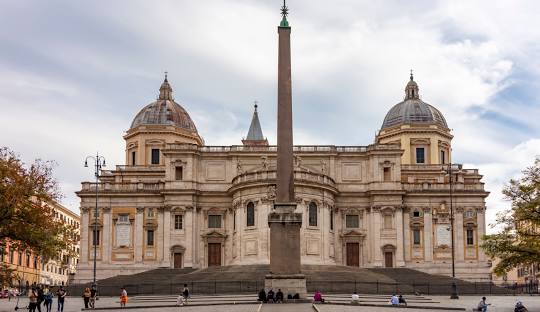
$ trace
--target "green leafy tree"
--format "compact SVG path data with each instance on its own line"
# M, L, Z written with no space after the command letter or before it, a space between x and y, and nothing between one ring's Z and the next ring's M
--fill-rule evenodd
M74 227L64 223L54 217L54 210L52 203L56 202L60 197L57 183L52 174L53 162L37 160L27 167L16 154L4 146L0 151L0 248L6 250L6 245L19 251L31 251L41 256L42 261L58 257L62 251L72 254L75 241L77 239ZM0 269L0 280L8 280L12 273L3 265Z
M495 226L501 228L500 232L496 234L484 236L484 241L482 247L489 256L500 259L494 270L495 274L502 275L510 270L519 266L533 265L540 263L540 158L537 158L533 166L531 166L522 171L522 177L518 179L511 179L508 185L507 184L503 190L504 197L512 202L511 209L498 214Z

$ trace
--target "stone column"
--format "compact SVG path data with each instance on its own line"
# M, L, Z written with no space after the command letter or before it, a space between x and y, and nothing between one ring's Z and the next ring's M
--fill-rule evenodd
M454 221L455 243L455 254L456 262L464 262L464 248L465 244L464 240L463 215L463 208L457 208L454 216L455 220Z
M163 214L163 257L162 266L165 267L170 267L170 234L171 218L171 214L170 207L165 207Z
M144 207L137 207L136 211L134 229L134 254L136 263L141 263L143 259L143 250L144 230L143 225L144 211Z
M433 240L432 217L432 213L431 208L425 208L424 211L424 251L425 252L424 257L424 261L427 262L432 262L433 258L433 244L432 240Z
M89 207L81 207L80 233L80 256L79 260L81 264L88 264L89 249L92 247L89 245L89 232L90 234L89 227Z
M381 219L380 208L371 208L372 226L372 233L373 237L372 241L372 245L373 267L383 267L382 258L382 253L380 240L381 232Z
M410 215L407 209L403 213L403 222L404 226L403 233L403 239L404 257L404 261L411 261L412 256L411 253L411 236L410 219Z
M194 267L195 260L194 255L194 250L197 246L195 241L193 241L193 224L194 222L193 217L193 213L194 209L191 207L187 207L185 211L184 218L184 228L186 245L185 248L186 248L184 256L184 267Z
M101 256L101 263L110 263L111 259L111 254L112 246L113 242L111 240L112 234L114 227L112 223L111 208L109 207L105 207L102 209L103 215L103 223L102 234L103 234L101 250L102 255Z
M479 262L486 261L486 257L484 251L479 247L479 243L481 239L485 233L485 207L481 207L477 209L477 235L475 238L475 245L477 246L478 250L478 258Z
M403 248L404 244L403 221L403 212L402 208L397 208L395 214L396 212L396 232L397 236L396 243L396 265L397 267L401 267L405 266L404 259L404 252Z

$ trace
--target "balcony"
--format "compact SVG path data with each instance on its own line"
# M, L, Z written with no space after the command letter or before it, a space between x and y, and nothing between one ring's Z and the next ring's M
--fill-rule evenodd
M239 185L249 183L267 183L276 184L276 170L270 170L268 171L262 171L248 172L235 177L232 181L233 188ZM336 189L336 184L334 180L328 176L323 174L304 171L294 171L294 178L295 184L309 183L313 183L326 186L334 190Z
M127 182L125 183L97 183L98 192L116 192L120 193L125 192L159 192L164 189L164 182L150 183L145 183L141 182L137 183L131 183ZM96 192L96 183L92 182L83 182L81 192L85 193L88 192Z
M172 151L177 150L207 152L219 153L240 152L277 152L277 146L246 146L242 145L222 146L200 146L189 144L168 144L166 149ZM323 145L297 145L293 147L293 151L297 153L319 152L330 153L362 153L374 150L388 150L399 149L399 145L380 145L358 146L345 146Z

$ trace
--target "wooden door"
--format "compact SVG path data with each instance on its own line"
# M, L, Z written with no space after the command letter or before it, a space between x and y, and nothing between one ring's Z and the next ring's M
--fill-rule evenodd
M174 253L174 268L182 268L182 253Z
M221 243L208 243L208 266L221 266Z
M393 253L391 252L385 252L385 267L390 268L394 267L393 266Z
M360 262L359 261L359 243L346 243L346 260L347 266L354 266L359 267Z

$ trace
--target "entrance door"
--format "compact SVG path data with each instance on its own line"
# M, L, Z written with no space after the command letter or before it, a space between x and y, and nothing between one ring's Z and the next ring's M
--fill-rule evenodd
M346 262L347 266L354 266L359 267L359 243L346 243Z
M221 243L208 243L208 266L221 266Z
M390 268L394 267L393 266L393 253L391 252L385 252L385 267Z
M182 253L174 253L174 268L182 268Z

